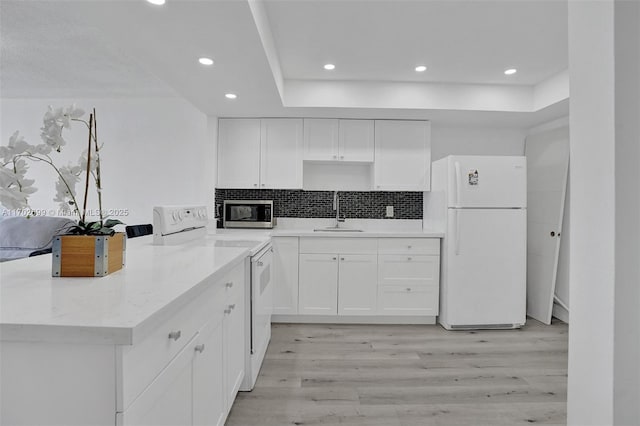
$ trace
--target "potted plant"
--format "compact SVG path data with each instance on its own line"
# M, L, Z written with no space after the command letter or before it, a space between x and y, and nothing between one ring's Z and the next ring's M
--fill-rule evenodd
M28 197L36 191L33 179L26 179L27 161L47 164L55 170L57 176L55 201L60 203L61 214L77 216L77 224L64 235L56 236L53 241L52 254L53 261L52 276L103 276L123 267L125 256L125 242L124 233L115 233L114 226L123 223L119 220L106 218L102 206L102 189L100 152L102 148L98 141L95 108L87 120L83 119L84 111L72 105L66 108L49 108L43 118L43 125L41 132L42 144L31 145L16 131L11 137L8 145L0 147L0 203L6 208L21 211L29 217L37 213L29 207ZM52 152L60 153L66 144L63 134L64 129L70 128L72 122L82 123L88 129L88 138L87 149L81 153L77 165L57 166L52 157ZM91 181L97 193L98 211L98 219L91 221L87 205ZM84 177L84 190L82 206L78 203L79 197L75 187Z

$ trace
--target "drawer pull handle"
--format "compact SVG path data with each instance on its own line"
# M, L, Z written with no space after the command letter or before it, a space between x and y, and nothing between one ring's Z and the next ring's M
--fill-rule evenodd
M337 257L332 257L332 260L337 260Z
M229 304L229 308L232 310L235 309L236 305L237 304L232 304L230 306Z
M262 267L263 266L263 262L259 261L258 260L257 265L258 267Z
M231 313L232 310L235 309L236 304L232 304L227 306L229 307L223 311L225 312L223 313L227 314Z
M409 292L411 291L411 288L406 288L406 291Z
M234 283L232 282L228 282L224 285L228 288L229 288L233 287Z
M231 313L231 309L225 309L224 312L225 314L229 314Z
M200 345L196 345L194 349L195 351L200 353L204 352L205 348L205 345L203 344L198 344Z
M171 331L168 335L169 339L176 341L181 337L181 331L179 330L177 331Z
M412 249L412 246L410 245L408 245L408 249Z
M407 260L410 261L412 260L412 257L408 257Z
M343 257L341 257L340 260L343 261L346 259Z

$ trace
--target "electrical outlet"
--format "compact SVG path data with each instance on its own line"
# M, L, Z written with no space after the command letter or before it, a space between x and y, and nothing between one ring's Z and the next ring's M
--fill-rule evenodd
M392 206L386 206L386 216L387 218L391 218L394 217L394 207Z

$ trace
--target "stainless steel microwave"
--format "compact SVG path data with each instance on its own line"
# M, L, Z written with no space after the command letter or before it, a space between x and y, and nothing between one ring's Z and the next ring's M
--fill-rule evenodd
M224 201L223 214L223 228L273 228L274 224L273 211L273 201L259 200L235 200L231 201Z

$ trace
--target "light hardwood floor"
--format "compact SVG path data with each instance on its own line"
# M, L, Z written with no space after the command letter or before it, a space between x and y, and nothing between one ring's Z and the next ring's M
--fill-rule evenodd
M255 388L252 392L239 393L227 422L227 426L341 425L402 426L435 425L479 425L566 424L567 338L567 325L559 321L547 327L529 318L525 328L512 331L446 331L439 326L387 325L273 324L272 339Z

